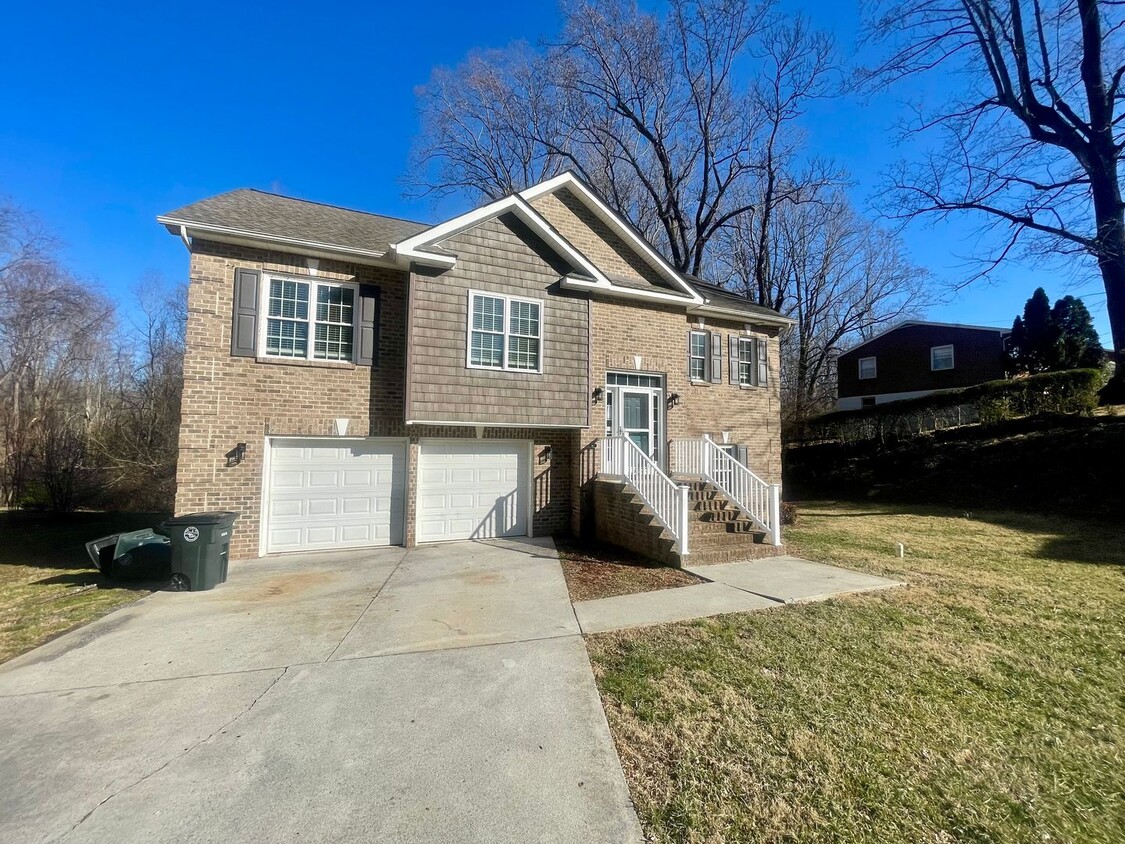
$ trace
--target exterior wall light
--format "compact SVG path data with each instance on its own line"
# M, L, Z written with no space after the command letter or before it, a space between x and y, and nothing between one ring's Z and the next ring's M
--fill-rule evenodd
M667 398L667 404L669 408L673 408L679 405L680 401L680 395L677 393L671 393Z
M225 454L227 467L231 467L239 464L244 461L247 445L245 442L240 442L230 451Z
M592 393L592 400L595 405L600 402L604 394L604 389L599 386L594 389Z

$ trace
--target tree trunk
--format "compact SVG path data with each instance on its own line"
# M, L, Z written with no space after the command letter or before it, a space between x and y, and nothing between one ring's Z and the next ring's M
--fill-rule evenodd
M1107 311L1111 332L1111 346L1115 357L1116 365L1114 377L1102 394L1103 404L1125 402L1125 210L1117 177L1115 158L1107 158L1104 165L1091 174L1091 190L1097 227L1097 259L1106 294Z

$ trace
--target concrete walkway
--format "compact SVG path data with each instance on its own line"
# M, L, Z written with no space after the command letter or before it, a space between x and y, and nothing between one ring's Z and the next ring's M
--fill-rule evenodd
M794 602L822 600L844 594L901 586L900 582L788 556L716 565L686 566L685 570L708 581L701 584L581 602L574 604L575 613L583 632L588 634L703 618L728 613L758 610Z
M398 548L285 557L236 565L229 582L208 593L158 593L0 666L0 841L179 842L199 841L640 842L641 835L553 546L548 539L445 544L408 551Z

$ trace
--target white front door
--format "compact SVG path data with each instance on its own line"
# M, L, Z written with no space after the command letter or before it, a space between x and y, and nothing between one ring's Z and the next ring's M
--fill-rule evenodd
M525 441L466 440L422 440L419 451L416 535L418 542L426 542L528 535L529 443Z
M401 440L310 438L310 439L271 439L264 525L266 552L275 552L348 548L402 543L406 469L405 442Z
M664 438L663 429L664 394L662 377L648 374L609 372L607 376L606 398L607 432L610 436L621 435L629 437L641 450L659 464L663 465Z

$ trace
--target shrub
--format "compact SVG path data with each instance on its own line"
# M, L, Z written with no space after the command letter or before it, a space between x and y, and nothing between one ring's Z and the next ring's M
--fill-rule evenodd
M1047 413L1066 414L1089 414L1097 407L1104 376L1097 369L1077 369L1039 374L1019 379L991 381L963 389L951 390L856 410L837 411L809 419L793 438L798 441L821 440L873 440L884 442L892 438L913 436L940 428L978 422L990 424L1010 419Z
M781 505L781 522L783 526L792 526L797 524L798 518L798 511L796 505L792 502L785 501Z

